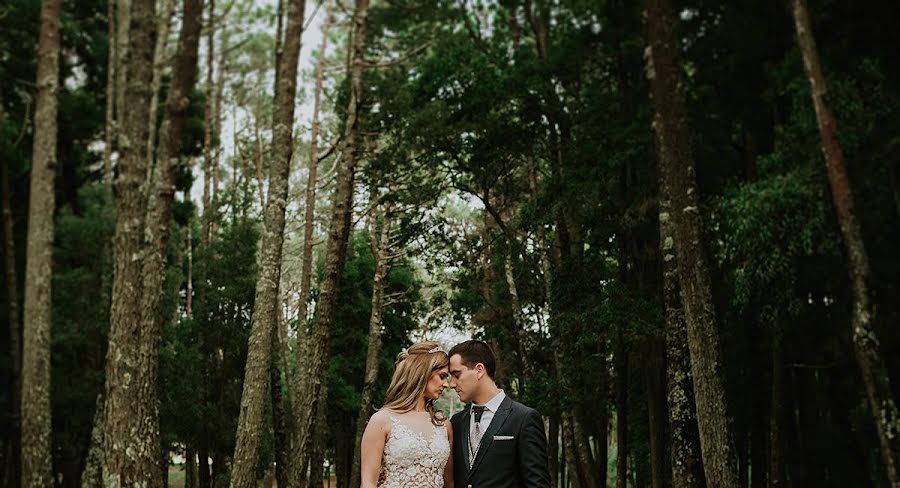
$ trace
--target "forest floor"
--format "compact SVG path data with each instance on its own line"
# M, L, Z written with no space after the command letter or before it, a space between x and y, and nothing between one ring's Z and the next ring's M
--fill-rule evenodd
M168 488L184 488L185 472L184 474L183 466L179 465L170 465L168 472ZM333 477L323 484L323 488L330 488L336 486L336 479ZM271 482L271 487L276 488L277 484L274 479ZM259 484L260 488L265 485Z

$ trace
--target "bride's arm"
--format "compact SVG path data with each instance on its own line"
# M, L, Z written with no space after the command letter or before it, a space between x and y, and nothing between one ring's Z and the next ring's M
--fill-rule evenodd
M453 449L453 436L452 425L449 419L446 422L448 436L448 440L450 448L450 454L446 463L444 473L444 488L454 488L454 482Z
M390 427L386 413L382 412L376 412L370 419L365 429L361 442L361 481L360 488L377 488L378 479L380 472L384 448Z

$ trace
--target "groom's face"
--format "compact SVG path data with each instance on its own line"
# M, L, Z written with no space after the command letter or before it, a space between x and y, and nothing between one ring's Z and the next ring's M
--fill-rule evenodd
M476 394L480 385L479 379L483 375L478 372L484 369L482 365L476 363L475 368L470 368L463 364L460 354L454 354L450 359L450 387L454 389L462 401L470 401Z

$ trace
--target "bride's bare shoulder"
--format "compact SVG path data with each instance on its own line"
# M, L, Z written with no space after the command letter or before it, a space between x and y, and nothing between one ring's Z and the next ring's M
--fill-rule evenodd
M393 412L387 409L379 409L370 418L369 422L379 422L377 423L389 422L390 417L395 415Z
M382 409L375 412L370 418L366 426L366 430L374 429L385 434L387 434L390 430L390 412L386 411Z

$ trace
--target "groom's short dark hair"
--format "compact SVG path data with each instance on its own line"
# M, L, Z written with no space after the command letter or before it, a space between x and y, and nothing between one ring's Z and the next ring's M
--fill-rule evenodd
M462 364L469 368L473 368L478 363L482 363L489 377L494 378L496 369L496 361L493 353L491 349L485 342L478 340L469 340L453 346L448 354L448 358L456 354L460 355Z

